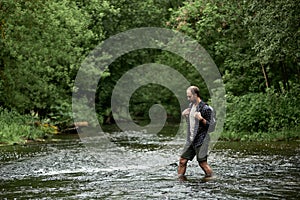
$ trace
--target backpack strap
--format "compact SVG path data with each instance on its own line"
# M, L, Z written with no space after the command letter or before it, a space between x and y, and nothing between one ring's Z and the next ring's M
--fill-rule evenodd
M197 111L200 112L201 114L203 113L201 113L204 107L206 105L208 105L206 103L201 100L202 101L198 104L197 109Z

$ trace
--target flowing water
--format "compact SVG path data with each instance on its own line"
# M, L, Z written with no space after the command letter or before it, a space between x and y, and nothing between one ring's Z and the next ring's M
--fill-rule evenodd
M250 143L242 142L218 142L210 153L209 162L215 173L215 177L210 181L203 179L204 174L200 169L195 160L189 162L186 175L187 180L178 180L176 170L178 157L184 144L184 138L176 138L160 136L150 136L145 133L130 132L122 133L111 133L112 146L100 144L92 150L75 135L61 136L55 140L47 143L9 146L0 147L0 199L7 199L136 199L300 199L300 168L299 155L300 149L299 142Z

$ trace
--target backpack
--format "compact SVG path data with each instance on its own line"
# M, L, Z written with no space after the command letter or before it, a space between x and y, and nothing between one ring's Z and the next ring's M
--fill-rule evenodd
M217 120L216 119L216 112L215 111L210 105L206 104L209 108L210 110L211 108L212 114L210 124L208 131L210 134L210 132L214 132L216 127Z

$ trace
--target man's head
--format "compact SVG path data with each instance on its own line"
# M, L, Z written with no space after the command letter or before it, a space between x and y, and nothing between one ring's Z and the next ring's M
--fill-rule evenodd
M198 87L194 86L190 86L187 90L186 93L187 91L187 97L190 102L194 103L196 102L199 97L200 99L200 92Z

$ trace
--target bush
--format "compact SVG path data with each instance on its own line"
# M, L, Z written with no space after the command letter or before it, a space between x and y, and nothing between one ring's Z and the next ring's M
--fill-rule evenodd
M299 94L299 88L295 88L289 92L281 93L277 93L270 89L265 93L252 93L241 96L227 96L227 116L225 126L225 131L233 133L252 133L250 134L259 133L271 133L281 131L296 130L299 123L300 112L298 106L300 102Z
M52 127L48 128L43 126L36 125L38 124L35 117L34 117L30 115L20 115L18 112L14 111L10 111L6 109L4 109L0 107L0 143L6 143L10 144L17 143L24 143L26 139L27 140L34 140L38 138L42 138L45 137L51 128Z

